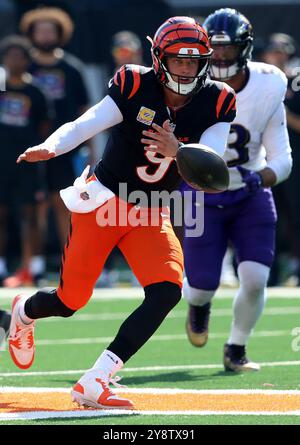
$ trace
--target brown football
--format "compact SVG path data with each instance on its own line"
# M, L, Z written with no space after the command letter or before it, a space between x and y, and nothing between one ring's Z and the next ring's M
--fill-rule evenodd
M196 189L211 193L218 193L227 190L229 183L229 171L225 161L211 148L197 143L183 145L179 148L176 157L178 170L183 179L191 186Z

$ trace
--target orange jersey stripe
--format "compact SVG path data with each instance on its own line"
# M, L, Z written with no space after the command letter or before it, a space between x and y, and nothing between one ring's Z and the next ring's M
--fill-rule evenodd
M217 118L218 118L223 104L226 98L229 93L227 89L224 87L219 96L218 99L216 107L216 114Z
M235 96L234 96L231 101L225 113L226 115L230 109L234 110L236 109L236 105L235 103L236 99Z
M118 72L114 75L113 80L116 86L119 86L118 79Z
M133 77L133 87L131 92L128 98L129 99L133 97L138 90L140 85L140 74L136 71L132 71Z
M124 87L125 83L125 69L123 66L120 71L121 85L121 94L123 94Z

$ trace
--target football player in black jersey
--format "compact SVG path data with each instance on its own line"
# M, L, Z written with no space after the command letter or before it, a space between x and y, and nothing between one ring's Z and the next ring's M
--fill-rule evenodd
M71 397L80 404L97 407L132 408L132 403L113 394L108 386L113 376L132 355L136 353L155 332L171 309L179 302L181 295L183 259L181 246L173 231L167 208L159 211L155 223L145 224L151 211L151 193L163 191L172 192L180 181L175 159L180 141L202 143L211 147L220 154L224 152L231 122L235 116L235 93L223 83L205 80L212 51L205 31L194 19L187 17L174 17L167 20L157 31L152 42L153 68L131 65L121 67L111 81L107 96L78 119L61 127L42 144L28 149L19 157L17 162L46 160L71 150L83 141L99 132L111 127L110 135L103 157L92 176L86 181L87 171L70 187L60 193L68 208L73 211L69 237L63 254L60 283L57 289L38 291L34 296L20 295L14 299L10 338L10 353L16 365L22 368L30 367L34 358L33 332L35 319L52 316L69 317L88 302L107 255L116 244L123 253L145 291L145 298L138 308L123 322L115 338L89 371L74 386ZM138 208L133 200L128 201L123 192L125 185L128 193L140 192L149 199L147 207ZM140 213L140 224L130 223L130 216ZM108 214L115 215L119 217L104 224Z

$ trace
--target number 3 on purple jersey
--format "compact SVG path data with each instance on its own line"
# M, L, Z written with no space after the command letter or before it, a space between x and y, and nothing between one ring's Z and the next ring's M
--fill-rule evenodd
M231 139L235 141L228 144L228 148L236 150L237 154L238 154L238 158L228 161L227 162L228 167L233 167L244 164L249 161L249 151L247 145L250 140L250 133L246 128L241 125L237 124L232 124L230 130Z

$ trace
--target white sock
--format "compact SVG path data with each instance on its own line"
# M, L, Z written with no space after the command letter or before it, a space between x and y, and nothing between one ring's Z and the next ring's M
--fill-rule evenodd
M43 256L37 255L38 256L33 256L30 260L29 269L32 275L37 275L42 274L45 270L45 259Z
M194 288L190 285L187 278L185 277L183 281L183 293L184 297L188 302L190 305L197 306L202 306L210 302L211 302L212 299L216 291L214 290L205 290Z
M111 377L119 370L123 367L123 362L117 355L112 352L108 350L104 350L91 369L96 369L102 371L106 376Z
M28 324L32 323L34 320L28 317L25 313L25 304L27 300L30 297L24 297L20 300L19 305L19 316L22 322L27 325Z
M5 276L8 274L7 267L6 259L4 257L0 257L0 275Z
M234 300L233 305L234 318L232 324L231 331L227 344L246 345L254 327L261 315L265 304L266 296L266 287L269 274L270 268L260 263L249 261L245 261L240 264L238 268L238 274L240 282L240 286Z

